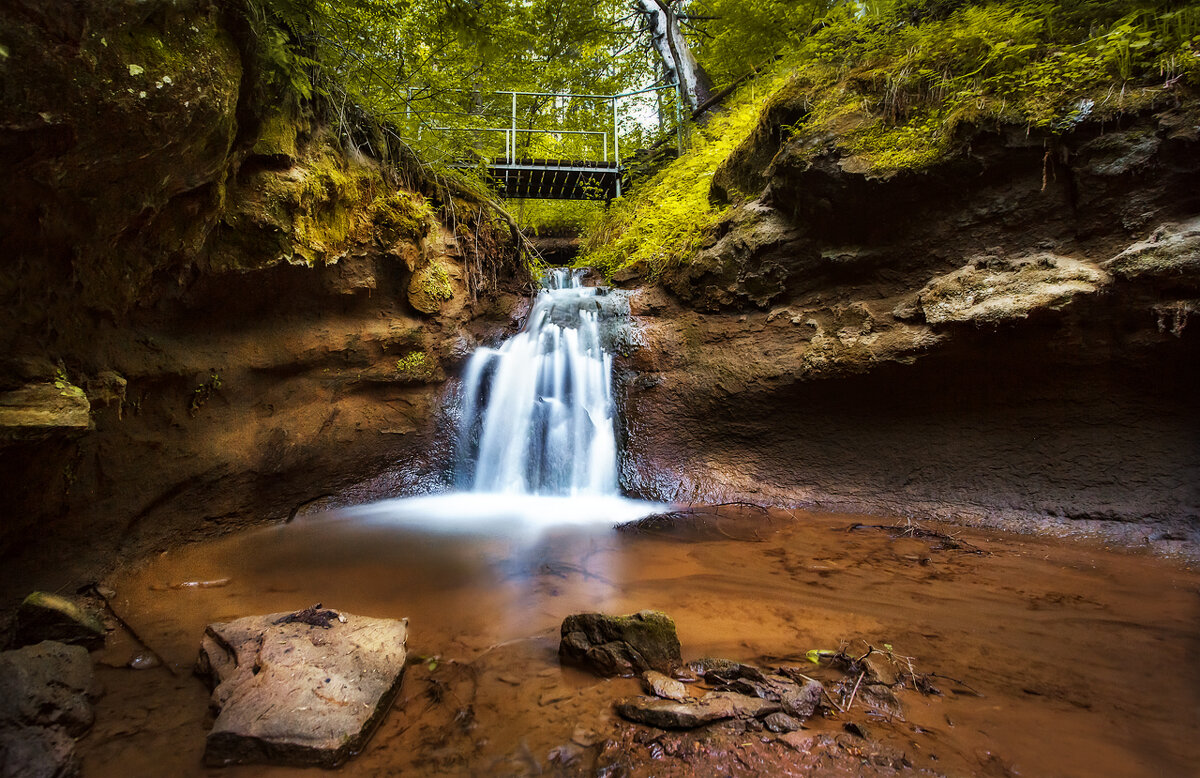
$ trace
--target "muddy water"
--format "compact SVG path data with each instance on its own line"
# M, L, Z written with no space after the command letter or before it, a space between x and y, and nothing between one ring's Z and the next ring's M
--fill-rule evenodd
M318 771L255 767L205 769L201 760L208 725L207 689L190 673L204 624L245 615L294 610L316 603L364 615L409 618L412 662L395 706L363 753L338 771L347 775L516 775L591 771L599 745L585 750L569 746L572 738L586 745L629 730L610 713L613 699L636 691L632 680L602 680L558 666L555 653L561 618L582 609L624 613L654 607L675 617L686 659L717 656L769 665L804 665L807 650L889 644L934 679L942 694L902 693L903 710L889 715L860 704L845 714L810 720L811 734L844 737L843 724L853 719L875 741L899 751L922 774L1061 776L1196 776L1200 753L1200 575L1175 563L1075 542L947 529L986 554L945 547L944 541L848 527L882 522L862 517L747 513L703 522L698 530L645 535L573 528L534 538L439 535L334 517L257 531L171 552L111 580L116 610L167 663L148 671L103 666L96 727L80 744L85 776L176 775L287 776ZM758 769L754 761L656 769L650 746L640 774L800 774L802 762L819 774L855 774L844 762L783 761ZM139 650L127 639L107 648L103 661L120 666ZM197 581L224 583L207 588L178 586Z

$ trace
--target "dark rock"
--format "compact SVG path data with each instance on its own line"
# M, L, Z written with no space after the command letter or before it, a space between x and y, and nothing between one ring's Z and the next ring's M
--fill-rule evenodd
M759 669L727 660L705 659L691 665L692 669L702 674L706 681L717 684L719 690L750 696L778 703L786 713L801 720L810 717L819 706L823 692L823 686L815 680L802 681L776 674L765 674Z
M763 673L758 668L721 658L704 658L689 664L691 670L708 681L715 683L729 682L739 679L746 679L760 682L765 680Z
M18 608L15 639L18 645L29 645L45 641L56 641L62 643L80 645L93 649L102 647L105 640L106 630L97 612L75 599L44 592L32 592Z
M643 673L642 678L643 685L648 693L659 698L682 701L689 696L685 685L681 682L656 671L651 670Z
M7 778L65 778L78 775L79 767L75 754L73 737L84 734L93 723L93 712L88 698L93 680L91 660L85 648L47 641L36 645L0 653L0 776Z
M745 719L754 718L780 711L779 703L729 692L711 692L697 700L680 702L649 697L628 698L617 703L616 708L619 715L631 721L665 729L691 729L722 720L737 718Z
M47 641L39 644L0 653L0 726L13 725L63 728L71 736L80 736L91 727L94 717L88 695L92 689L93 677L92 663L87 651L82 647Z
M207 627L197 665L197 673L209 676L213 685L212 705L220 711L206 742L205 762L211 766L238 763L273 763L300 766L334 767L360 751L390 706L400 684L406 656L407 620L375 619L334 612L327 628L323 619L298 618L288 621L289 613L250 617Z
M581 666L603 676L631 675L650 670L670 673L681 665L680 645L673 620L663 612L643 611L636 614L624 616L613 616L597 613L576 614L567 617L562 623L559 655L562 662Z
M780 734L792 732L798 730L802 727L802 722L782 712L777 712L769 715L764 718L763 723L767 729L774 733Z
M79 775L79 764L74 751L74 740L60 728L9 726L0 726L0 774L6 778L72 778Z

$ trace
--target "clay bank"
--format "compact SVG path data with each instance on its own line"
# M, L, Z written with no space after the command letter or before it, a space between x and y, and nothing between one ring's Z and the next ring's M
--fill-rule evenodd
M466 142L438 162L418 151L413 107L377 106L338 67L378 68L367 52L334 47L320 5L235 0L12 2L0 15L0 492L0 775L295 775L314 766L349 775L1186 775L1197 762L1200 518L1200 188L1200 106L1190 65L1070 104L1056 120L1017 119L980 97L925 148L904 133L949 93L921 86L921 101L903 105L903 72L785 64L695 106L678 159L654 146L590 235L554 257L581 267L548 269L525 225L468 168L486 153ZM489 29L460 7L427 17L365 6L355 25L444 24L450 47ZM941 23L993 24L991 11L917 5L886 11L901 36ZM805 41L861 23L857 47L888 26L836 4ZM689 191L691 200L654 200L665 187Z

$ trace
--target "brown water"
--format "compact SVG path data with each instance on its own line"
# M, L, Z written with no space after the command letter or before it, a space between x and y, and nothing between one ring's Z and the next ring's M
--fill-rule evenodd
M201 761L208 725L207 688L190 673L205 624L246 615L295 610L316 603L362 615L410 618L410 657L437 657L409 667L398 701L367 748L338 772L348 775L514 775L589 771L599 744L566 769L551 761L551 750L592 729L602 739L630 731L611 713L612 700L637 691L634 680L601 680L557 665L558 624L569 613L596 610L617 613L659 608L675 618L686 659L717 656L769 665L803 665L806 650L889 644L923 672L953 677L979 693L937 678L942 695L901 694L902 716L874 715L865 708L808 723L814 735L841 733L846 720L859 721L872 739L900 750L921 774L1060 776L1200 776L1200 575L1173 562L1073 541L947 529L987 554L943 548L943 542L848 526L881 521L849 516L745 512L705 523L701 531L654 535L562 529L534 542L422 532L336 519L280 526L172 551L110 581L116 610L167 663L149 671L102 666L96 728L80 743L85 776L285 776L314 771L257 767L205 769ZM824 766L780 755L770 769L750 760L656 769L652 743L635 774L854 774L843 763ZM123 665L139 648L129 640L110 643L103 660ZM171 588L184 582L229 580L212 588Z

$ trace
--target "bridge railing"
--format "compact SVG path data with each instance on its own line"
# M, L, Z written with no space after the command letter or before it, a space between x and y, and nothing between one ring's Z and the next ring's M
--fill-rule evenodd
M491 92L463 89L448 89L436 93L411 87L401 93L403 119L418 139L434 133L445 156L466 165L483 159L493 164L500 160L541 159L599 164L616 168L636 150L669 138L681 151L684 141L684 123L678 86L673 84L608 95L500 90Z

